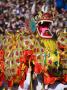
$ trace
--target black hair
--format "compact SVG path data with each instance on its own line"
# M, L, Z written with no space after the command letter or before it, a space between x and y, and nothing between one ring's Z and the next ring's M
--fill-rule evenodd
M31 74L32 76L34 72L34 65L31 61L30 63L32 69Z

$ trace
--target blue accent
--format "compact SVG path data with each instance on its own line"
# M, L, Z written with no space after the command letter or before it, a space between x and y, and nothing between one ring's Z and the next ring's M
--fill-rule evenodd
M30 22L30 26L33 33L34 32L36 31L36 24L34 18L32 18Z
M44 53L44 64L46 64L46 53Z
M59 8L63 8L64 6L64 1L62 0L56 0L56 7Z
M56 0L56 7L60 9L65 8L63 9L67 11L67 3L64 2L64 0Z
M56 61L53 63L57 66L58 65L58 61Z
M64 6L64 10L66 10L67 12L67 2Z

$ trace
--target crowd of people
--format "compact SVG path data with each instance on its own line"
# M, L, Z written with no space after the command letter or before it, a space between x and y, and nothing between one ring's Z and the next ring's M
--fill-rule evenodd
M46 0L41 0L43 1L39 0L35 1L31 0L23 0L25 1L20 0L14 1L16 0L3 0L1 1L0 2L0 30L1 28L0 33L4 33L3 34L7 31L10 31L15 32L20 29L24 27L26 22L25 21L26 19L30 20L31 19L31 15L32 13L34 17L38 15L38 13L41 9L42 5L44 5L46 1L46 4L50 5L48 6L50 7L52 8L50 9L55 8L54 3L54 1L50 0L44 1ZM66 7L64 10L63 7L60 7L63 6L64 5L60 5L60 6L59 8L57 3L56 7L57 5L57 10L61 15L62 11L64 13L64 17L67 17L67 15L65 11ZM35 10L32 11L32 8L35 9ZM66 0L65 3L67 3ZM32 4L36 4L36 6L35 5ZM36 7L36 9L34 8ZM60 23L60 20L59 21Z
M26 0L22 1L23 0L16 0L18 1L14 0L3 0L1 1L0 2L0 26L4 32L7 31L13 31L14 32L19 29L23 27L24 27L24 25L25 19L29 19L30 17L30 13L31 15L30 10L31 12L31 7L34 1L30 0ZM37 2L39 3L42 1ZM40 7L39 5L38 7Z
M19 29L23 27L24 27L25 18L29 18L29 11L30 13L29 8L30 10L29 4L30 4L28 0L25 1L25 0L24 1L24 2L21 0L16 0L18 1L14 0L2 0L4 1L0 1L0 26L3 30L4 31L13 31L14 32Z

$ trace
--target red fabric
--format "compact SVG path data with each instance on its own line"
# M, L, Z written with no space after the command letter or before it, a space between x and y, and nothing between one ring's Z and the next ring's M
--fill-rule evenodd
M25 76L26 75L23 75L19 83L21 87L23 87L25 79L26 79Z
M56 83L54 82L58 79L55 77L53 77L49 75L48 76L44 75L44 84L51 84Z
M1 87L3 82L1 80L0 83L0 87Z
M20 57L20 63L23 63L21 62L26 63L26 58L24 57Z
M17 76L20 77L19 83L22 88L24 83L24 82L26 78L27 70L28 72L28 67L26 66L22 72L22 67L23 69L22 65L21 63L17 70Z
M64 77L64 82L67 83L67 74L65 74Z
M58 48L60 49L64 49L66 47L58 42Z
M26 79L26 75L27 75L28 68L27 67L24 71L24 73L19 83L21 87L23 87L25 79Z
M41 73L42 69L42 65L38 63L35 63L34 72L38 74Z
M4 72L0 73L0 86L2 86L2 84L5 79L4 73L2 73Z
M21 63L17 70L17 75L20 76L22 72L22 65ZM24 72L27 72L27 67L25 67L24 70Z
M8 87L12 87L13 85L13 80L12 79L8 81Z
M20 57L20 61L21 63L24 62L25 63L29 61L33 61L36 62L37 60L35 55L33 55L33 51L31 50L24 50L23 52L23 56Z
M18 77L19 76L21 75L21 70L22 69L18 68L17 73Z
M33 51L31 50L25 50L24 52L23 50L23 55L26 56L32 55L33 53Z
M5 76L3 72L1 73L0 74L0 81L5 80Z
M35 55L31 55L30 59L28 60L32 61L32 60L36 62L37 60Z
M4 58L4 50L1 49L0 52L0 57Z
M3 81L4 79L3 73L1 76L0 74L0 81Z
M4 71L4 62L2 61L0 61L0 68L3 73Z
M4 79L5 81L4 70L4 50L1 49L0 52L0 86L2 86Z

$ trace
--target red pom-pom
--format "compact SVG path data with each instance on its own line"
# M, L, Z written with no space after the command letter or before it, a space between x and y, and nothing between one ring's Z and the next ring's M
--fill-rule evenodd
M26 58L24 57L20 57L20 63L23 63L21 62L26 63Z
M0 88L2 86L3 82L1 80L0 83Z
M0 50L0 55L4 55L4 50Z
M38 74L41 73L42 69L42 68L41 64L37 63L35 63L34 72Z
M30 59L28 60L32 61L32 60L36 62L37 60L35 55L31 55Z
M33 53L33 51L31 50L25 50L24 52L23 50L23 55L26 56L32 55Z
M22 69L18 68L17 73L18 77L19 76L21 75L21 70Z

